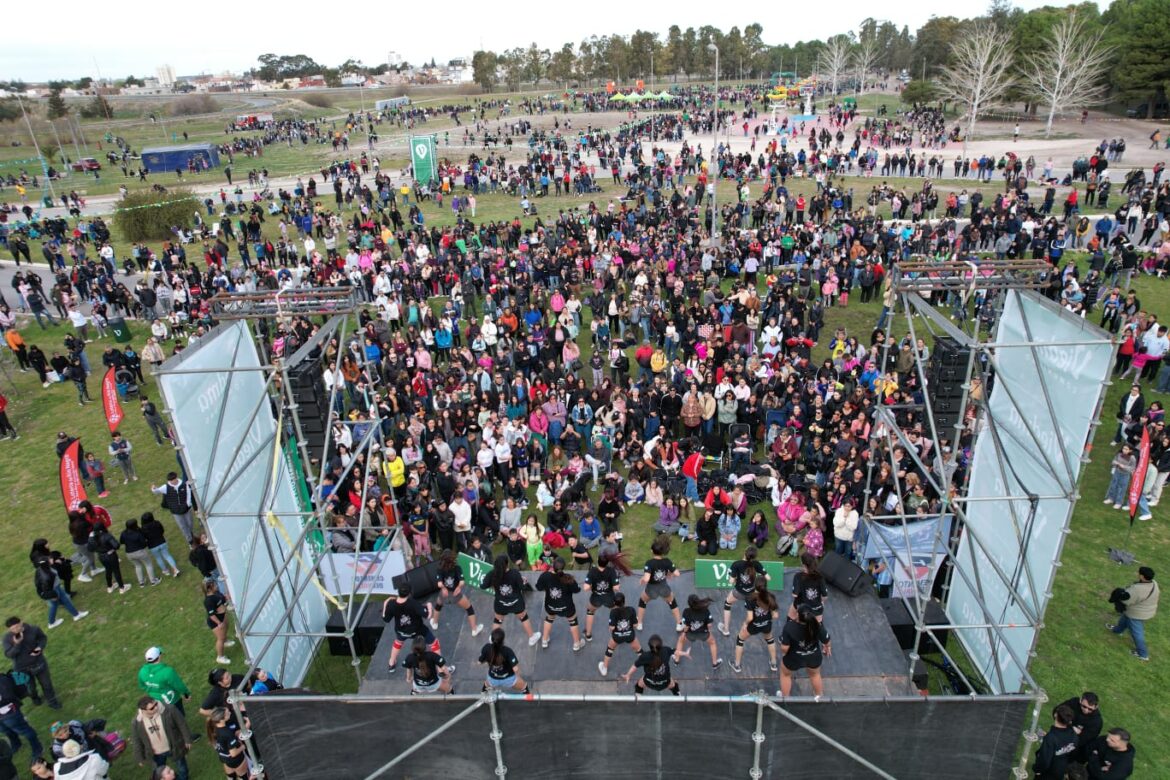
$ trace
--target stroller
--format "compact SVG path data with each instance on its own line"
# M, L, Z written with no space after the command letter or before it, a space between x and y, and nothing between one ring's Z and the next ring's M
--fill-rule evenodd
M134 372L128 368L123 367L115 370L115 380L119 396L123 401L140 396L140 387L136 382L136 378Z

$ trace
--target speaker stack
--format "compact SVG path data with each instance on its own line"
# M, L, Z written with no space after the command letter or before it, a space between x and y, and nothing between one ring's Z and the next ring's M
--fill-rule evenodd
M300 424L311 457L319 461L324 457L325 442L329 413L329 399L324 387L319 361L308 360L297 364L289 373L292 396L297 405Z
M963 390L970 353L970 348L949 337L938 337L935 342L927 370L927 385L928 397L939 436L954 441L956 424L962 420L963 413L962 404Z

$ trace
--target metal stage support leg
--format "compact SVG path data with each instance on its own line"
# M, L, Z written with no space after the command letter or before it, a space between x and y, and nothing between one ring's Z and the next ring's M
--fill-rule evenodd
M491 719L492 729L489 736L493 743L496 756L496 767L494 771L496 776L502 778L506 776L508 770L503 760L501 740L502 741L503 734L499 727L497 709L497 697L495 691L488 692L489 697L488 701Z

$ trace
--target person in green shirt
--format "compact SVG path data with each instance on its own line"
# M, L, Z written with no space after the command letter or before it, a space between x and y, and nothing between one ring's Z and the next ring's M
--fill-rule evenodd
M145 654L145 663L140 669L138 676L139 687L152 698L177 707L180 712L185 715L183 700L190 699L191 692L174 669L161 661L162 647L149 647Z

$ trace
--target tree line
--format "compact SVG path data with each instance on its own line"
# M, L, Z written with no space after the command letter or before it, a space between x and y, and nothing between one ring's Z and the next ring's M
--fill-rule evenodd
M666 80L714 75L715 55L709 44L718 48L720 79L751 81L763 79L778 72L823 76L827 56L838 65L838 82L855 83L858 76L854 66L860 58L870 72L901 73L924 83L941 82L951 68L962 64L958 51L982 30L993 28L1000 34L996 41L1005 47L997 54L1024 71L1032 66L1023 60L1045 49L1059 23L1073 16L1077 21L1076 35L1098 41L1109 56L1093 64L1100 81L1121 99L1141 98L1170 93L1170 0L1114 0L1103 13L1093 1L1064 7L1045 6L1028 12L1011 6L1009 0L994 0L984 14L974 17L934 16L915 31L889 20L866 18L856 28L827 39L776 45L765 42L763 26L758 23L723 31L714 26L688 27L671 26L665 35L641 29L629 35L595 36L551 50L535 43L502 51L476 50L472 62L475 82L485 90L516 88L522 83L576 84L589 86L608 79L627 86L632 80Z

